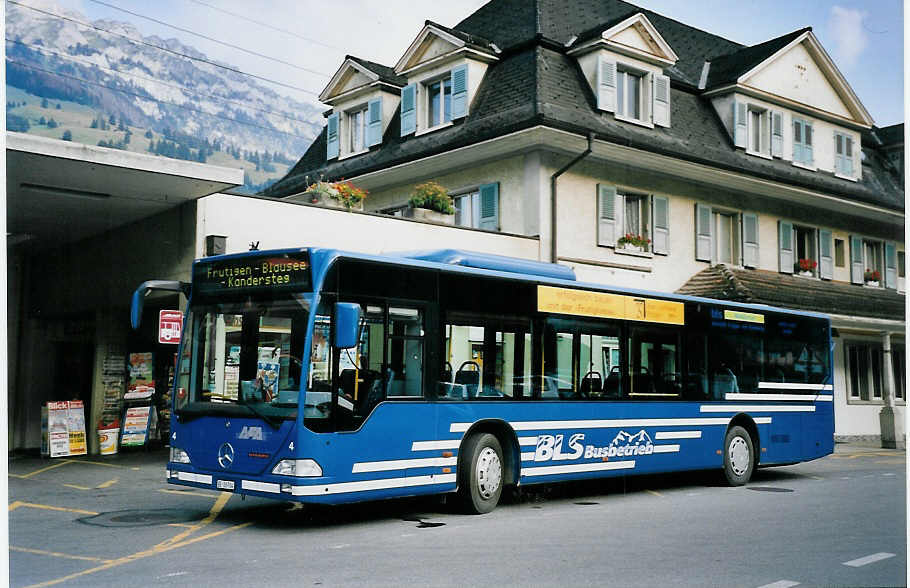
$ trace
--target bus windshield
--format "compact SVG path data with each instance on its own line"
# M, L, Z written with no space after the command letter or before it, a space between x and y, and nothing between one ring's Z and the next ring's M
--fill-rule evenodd
M270 298L252 297L228 302L197 305L192 307L188 317L178 376L176 407L178 411L191 403L236 404L248 405L256 413L256 407L297 408L309 304L308 296L294 294Z

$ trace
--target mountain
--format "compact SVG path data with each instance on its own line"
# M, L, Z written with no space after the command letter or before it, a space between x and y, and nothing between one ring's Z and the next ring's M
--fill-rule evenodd
M247 189L261 188L278 178L301 156L324 124L320 108L283 95L248 76L177 54L211 61L201 52L174 39L145 36L130 23L107 20L92 21L93 29L72 21L89 22L83 14L62 8L51 0L34 0L29 3L35 10L7 2L6 37L7 128L61 138L68 131L72 140L135 151L146 151L172 157L243 167L248 169Z

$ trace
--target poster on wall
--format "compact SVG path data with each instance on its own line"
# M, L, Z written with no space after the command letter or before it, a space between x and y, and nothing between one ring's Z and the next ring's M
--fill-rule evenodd
M153 364L153 352L143 352L139 353L129 353L129 382L128 389L133 390L139 387L149 387L154 389Z
M148 433L151 408L150 406L143 406L139 407L131 407L127 409L124 419L120 445L123 447L132 446L141 446L145 444Z
M261 380L261 384L263 392L263 401L269 401L278 394L278 379L280 371L280 365L279 360L281 352L280 347L260 347L258 351L257 374L257 380Z

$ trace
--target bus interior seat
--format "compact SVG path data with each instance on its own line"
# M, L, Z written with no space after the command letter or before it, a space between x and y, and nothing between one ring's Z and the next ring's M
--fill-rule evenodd
M480 368L478 363L473 361L464 361L455 374L454 381L455 384L460 384L465 386L466 395L468 399L472 399L476 397L480 382Z
M726 394L738 392L738 387L736 377L733 373L728 370L726 371L713 374L711 389L711 397L715 400L724 400Z
M621 375L619 366L613 366L610 371L604 383L603 388L604 398L617 399L621 398Z
M454 371L451 363L447 362L445 364L445 369L443 370L441 382L453 383Z
M586 398L594 396L595 397L600 396L603 391L603 380L602 375L598 372L593 370L589 372L582 378L580 386L580 392L582 397Z

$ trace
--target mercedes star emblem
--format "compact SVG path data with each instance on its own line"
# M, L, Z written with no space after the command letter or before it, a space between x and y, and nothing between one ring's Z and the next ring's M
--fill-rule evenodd
M218 455L218 464L224 469L228 469L232 466L234 459L234 449L231 444L226 442L219 448Z

